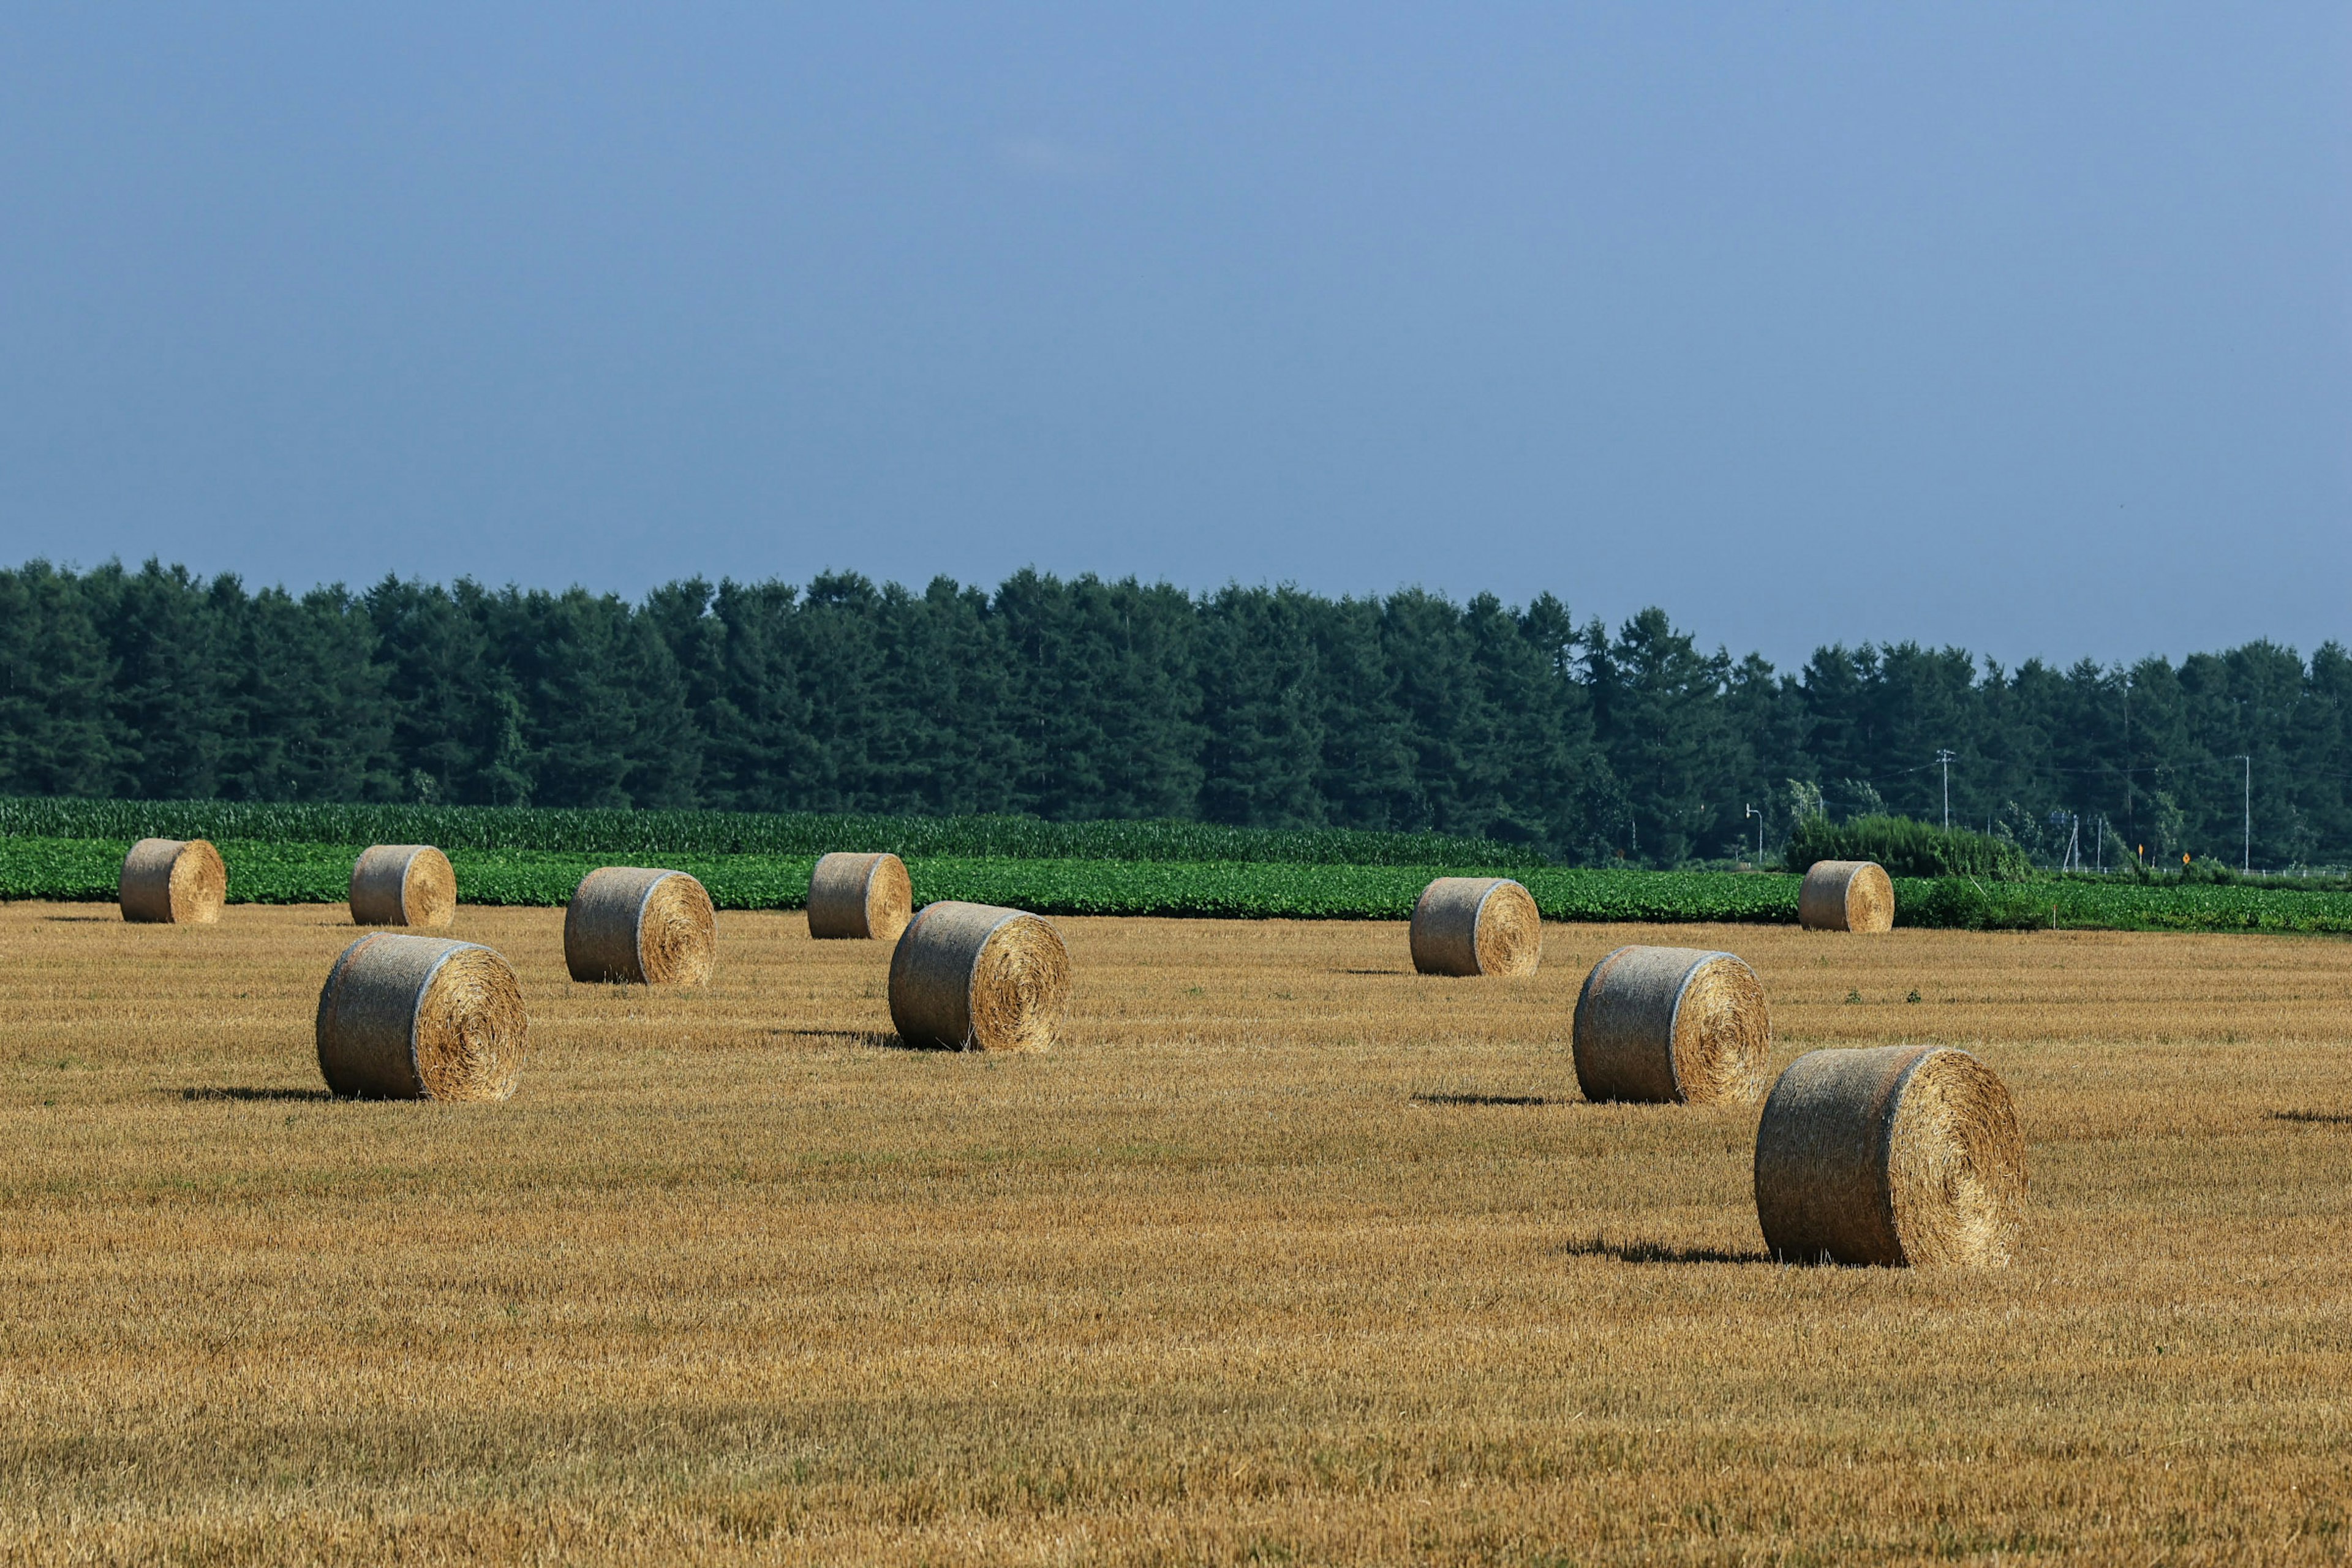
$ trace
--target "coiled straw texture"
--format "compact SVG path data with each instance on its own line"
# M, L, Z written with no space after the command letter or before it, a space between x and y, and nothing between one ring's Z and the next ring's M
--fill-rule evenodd
M2001 1081L1973 1054L1948 1047L1895 1046L1811 1052L1790 1065L1774 1087L1760 1120L1754 1160L1758 1216L1769 1248L1786 1261L1885 1265L1999 1267L2010 1261L2021 1236L2027 1187L2023 1139L2013 1104Z
M515 973L501 955L488 947L436 938L376 931L352 942L336 961L320 995L315 1037L320 1068L330 1089L339 1097L499 1102L514 1094L528 1052L528 1025Z
M563 937L567 967L574 981L698 985L708 981L715 963L715 910L704 887L691 875L667 869L610 867L591 871L583 880L568 906Z
M887 994L894 1026L906 1044L921 1047L1001 1051L1042 1050L1053 1043L1072 990L1072 971L1066 945L1053 924L1024 910L946 900L927 906L906 928L893 953Z
M893 853L857 854L835 852L821 857L813 872L806 913L812 938L897 940L911 919L913 898L910 879L903 861Z
M350 880L349 900L353 924L437 929L452 924L457 903L455 872L444 853L430 845L378 845L366 849L355 863Z
M215 847L209 841L148 838L134 844L126 856L119 883L119 901L124 921L145 923L210 923L218 921L228 887L226 868Z
M1895 910L1895 893L1889 875L1877 863L1866 861L1819 861L1808 870L1801 889L1800 923L1804 929L1875 933L1892 930Z
M1539 910L1531 894L1517 881L1504 879L1440 878L1428 884L1415 904L1410 929L1410 947L1414 966L1419 973L1461 976L1482 975L1518 976L1534 973L1540 963L1542 934Z
M1762 985L1750 967L1729 952L1627 945L1601 958L1583 984L1574 1016L1572 1044L1576 1072L1584 1095L1591 1100L1748 1104L1761 1097L1770 1043L1769 1015Z

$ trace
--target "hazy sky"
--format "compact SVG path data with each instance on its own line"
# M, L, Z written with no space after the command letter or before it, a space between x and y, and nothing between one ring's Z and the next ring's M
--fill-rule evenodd
M995 580L1020 566L1177 581L1560 595L1580 616L1659 604L1704 640L1794 662L1819 641L1911 638L2066 659L2352 635L2352 7L2331 5L1025 5L105 6L16 3L0 11L0 558L169 560L295 586L398 574L637 592L674 575Z

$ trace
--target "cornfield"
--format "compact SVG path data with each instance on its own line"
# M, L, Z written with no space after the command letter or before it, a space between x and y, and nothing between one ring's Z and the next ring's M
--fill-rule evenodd
M592 853L608 858L749 854L812 858L834 850L889 850L902 855L1108 860L1235 861L1348 865L1541 865L1543 857L1502 842L1428 833L1245 829L1181 822L1103 821L1059 823L1013 816L929 816L697 811L646 811L476 806L301 805L216 801L131 801L56 797L0 797L0 837L131 840L148 837L307 844L431 843L442 848Z

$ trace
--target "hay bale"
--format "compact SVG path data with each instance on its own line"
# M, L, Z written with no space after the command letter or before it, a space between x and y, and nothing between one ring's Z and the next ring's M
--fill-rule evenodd
M211 923L218 921L228 884L225 865L215 847L209 841L148 838L134 844L126 855L119 882L119 901L124 921L147 923Z
M564 930L564 950L569 973L575 981L696 984L708 981L715 963L715 911L704 887L691 875L667 869L609 867L593 870L582 880L568 907Z
M1428 884L1415 904L1410 930L1410 947L1414 966L1419 973L1462 976L1486 975L1516 976L1535 973L1541 957L1541 921L1535 900L1522 884L1507 879L1440 878Z
M377 845L366 849L354 865L350 880L349 901L353 924L430 928L445 928L452 923L457 901L455 874L446 856L435 847L419 845Z
M1749 1104L1761 1096L1771 1037L1764 990L1751 968L1729 952L1626 945L1603 957L1587 976L1574 1013L1572 1048L1579 1083L1589 1100Z
M1882 933L1892 929L1895 905L1890 876L1874 861L1817 861L1807 872L1801 890L1800 922L1804 929Z
M319 1062L330 1090L340 1096L461 1101L503 1101L514 1093L528 1050L528 1026L515 973L501 954L476 943L376 931L352 943L336 961L320 993L315 1028Z
M902 1039L909 1045L963 1049L1037 1050L1051 1045L1068 999L1073 981L1067 952L1055 926L1033 913L992 906L945 900L929 905L909 922L894 950L887 994L893 1023Z
M806 911L812 938L897 940L908 923L913 907L911 883L903 861L893 853L861 854L835 852L821 857L813 872Z
M1895 1046L1813 1051L1795 1060L1776 1083L1762 1113L1754 1159L1758 1215L1769 1249L1785 1260L1887 1265L1997 1267L2008 1263L2021 1231L2027 1183L2022 1136L2012 1101L1998 1078L1973 1055L1949 1047Z

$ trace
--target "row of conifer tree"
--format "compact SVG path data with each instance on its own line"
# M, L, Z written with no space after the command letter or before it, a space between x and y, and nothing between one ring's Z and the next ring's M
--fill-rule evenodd
M1238 585L1213 593L1023 572L989 592L941 579L919 592L836 574L806 584L674 582L634 604L612 596L394 580L293 595L155 564L72 572L37 562L0 574L0 794L1042 815L1444 831L1511 839L1573 862L1666 865L1753 857L1760 824L1768 858L1802 816L1889 810L1941 821L1948 752L1951 819L2012 837L2040 861L2238 856L2250 757L2253 860L2267 867L2352 861L2352 656L2330 642L2307 659L2272 643L2125 667L1999 667L1956 648L1827 646L1795 672L1704 647L1652 609L1611 630L1546 594L1521 607L1411 592L1353 600Z

